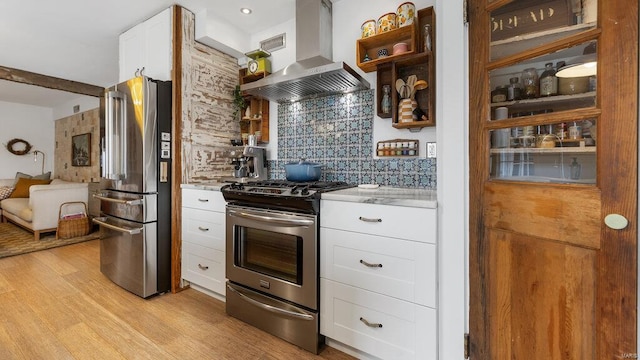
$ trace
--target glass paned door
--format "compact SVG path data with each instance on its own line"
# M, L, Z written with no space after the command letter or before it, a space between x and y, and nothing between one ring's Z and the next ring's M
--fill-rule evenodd
M490 143L488 167L489 177L495 180L596 184L596 141L599 111L597 107L597 40L596 19L589 16L589 22L585 26L583 12L591 13L592 9L582 6L582 2L518 0L491 10L489 54L491 59L487 64L489 110L486 129Z

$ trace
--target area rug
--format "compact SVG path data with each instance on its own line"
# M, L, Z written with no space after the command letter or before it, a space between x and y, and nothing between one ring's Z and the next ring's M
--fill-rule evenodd
M0 258L17 255L47 249L68 245L99 238L99 231L95 231L86 236L64 239L55 240L55 232L42 234L40 240L36 241L32 233L20 227L10 223L0 223Z

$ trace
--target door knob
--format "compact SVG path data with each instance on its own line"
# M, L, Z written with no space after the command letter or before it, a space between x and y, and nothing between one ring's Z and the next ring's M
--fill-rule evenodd
M623 229L627 227L629 222L625 217L619 214L608 214L604 219L604 221L607 226L612 229L619 230Z

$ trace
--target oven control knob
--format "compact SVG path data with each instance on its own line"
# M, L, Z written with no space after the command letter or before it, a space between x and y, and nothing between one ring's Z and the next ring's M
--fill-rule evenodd
M309 190L308 187L304 187L301 191L300 194L303 195L307 195L309 194Z
M231 183L231 188L237 190L242 190L244 189L244 185L241 183L233 183L232 185Z
M291 190L290 192L293 196L293 194L297 194L298 192L298 186L294 186Z

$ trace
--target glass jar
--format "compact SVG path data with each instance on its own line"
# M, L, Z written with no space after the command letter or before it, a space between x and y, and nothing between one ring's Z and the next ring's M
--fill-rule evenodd
M522 97L526 99L537 98L539 95L539 80L537 70L534 68L528 68L523 70L521 77L522 82L523 86L523 92Z
M424 52L430 52L431 50L431 33L430 35L431 30L431 26L430 24L426 24L424 27Z
M550 62L545 64L545 69L542 73L539 80L539 89L541 97L548 96L553 96L558 95L558 79L556 76L556 71L553 67L553 64Z
M522 89L518 77L511 77L509 80L510 82L507 93L507 101L521 100L522 96Z
M507 86L503 85L501 86L497 86L491 93L491 102L494 103L503 102L507 100L507 95L508 91Z
M383 85L383 94L381 102L381 107L382 113L387 114L391 113L391 100L390 89L390 85Z
M571 179L576 180L580 179L581 171L581 165L577 162L577 158L575 157L574 157L571 164L570 165L570 175Z

